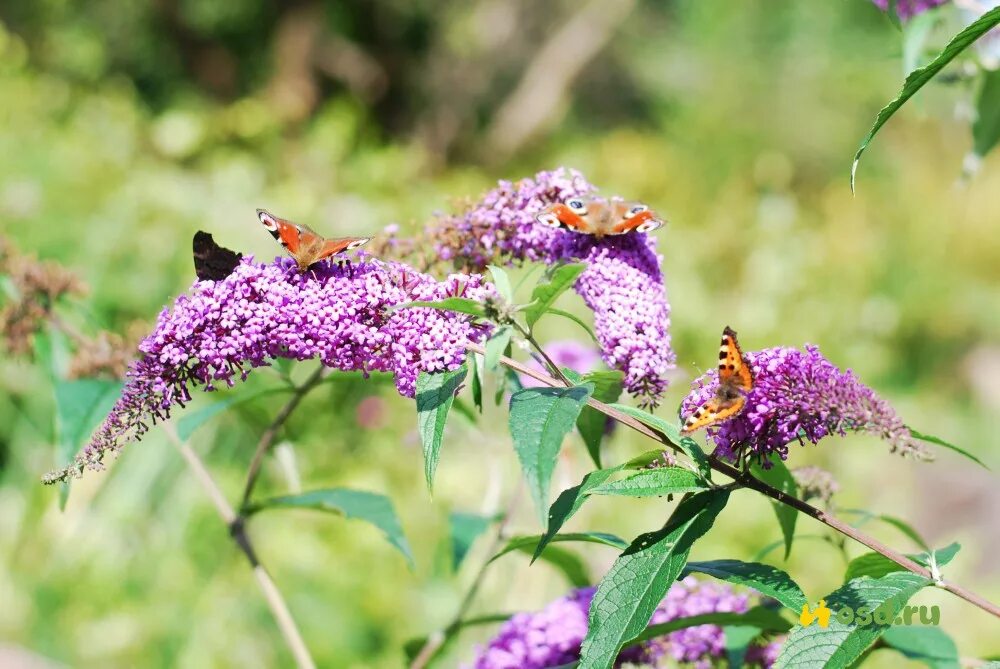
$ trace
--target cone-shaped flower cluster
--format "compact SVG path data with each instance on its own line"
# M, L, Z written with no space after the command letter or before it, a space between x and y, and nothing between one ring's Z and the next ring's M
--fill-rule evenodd
M194 385L209 390L220 383L231 384L274 358L317 359L327 367L344 371L391 372L401 395L413 396L416 377L421 371L434 372L456 368L465 360L465 342L481 342L489 333L488 328L472 322L469 316L428 308L392 309L407 302L461 296L480 301L495 295L492 285L484 284L479 275L453 275L440 282L405 265L368 260L357 263L321 263L301 273L289 257L268 264L259 264L246 257L231 275L220 282L201 281L161 314L154 331L139 346L144 356L130 366L123 394L92 440L68 468L48 474L44 480L49 483L80 475L85 468L100 469L104 458L147 431L147 422L168 418L173 407L184 407Z

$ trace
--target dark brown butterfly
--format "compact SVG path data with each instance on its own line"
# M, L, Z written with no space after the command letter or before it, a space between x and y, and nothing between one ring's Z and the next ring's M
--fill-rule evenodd
M221 281L230 275L241 261L242 253L237 253L218 245L214 240L211 234L199 230L193 237L193 257L196 274L199 280Z
M608 235L619 235L634 231L639 232L650 232L662 226L662 220L644 204L616 200L608 201L600 199L571 198L562 203L552 204L536 216L536 220L546 226L564 229L579 233L590 234L598 238Z
M307 226L279 218L262 209L257 209L258 218L264 226L295 260L300 270L304 271L312 264L341 252L358 248L370 241L371 238L358 237L338 238L325 238Z
M736 337L737 333L727 326L722 335L718 367L719 385L715 395L696 409L684 422L681 433L686 434L703 427L718 423L739 414L745 406L746 396L753 388L754 378L752 370L743 355Z

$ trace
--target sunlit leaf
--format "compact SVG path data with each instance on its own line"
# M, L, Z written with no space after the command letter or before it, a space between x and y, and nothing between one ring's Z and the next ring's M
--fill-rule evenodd
M942 446L958 453L975 462L987 470L991 469L986 464L977 457L969 452L936 436L921 433L908 426L911 436L917 439Z
M422 371L416 382L415 397L418 415L418 426L424 454L425 476L429 491L433 489L433 479L439 461L444 431L449 411L452 405L457 391L467 372L465 364L453 371L431 374Z
M797 495L797 486L792 475L780 457L776 455L770 459L770 469L765 469L756 462L752 464L751 469L752 474L769 485L793 497ZM784 558L788 559L792 545L798 512L794 507L772 500L771 504L780 527L784 541L785 549Z
M910 659L924 664L931 669L960 669L960 658L956 644L941 628L934 626L896 626L890 627L883 635L881 640L886 646L899 652Z
M685 568L685 573L692 572L700 573L735 584L747 586L766 596L773 598L797 614L807 601L801 589L788 573L775 567L759 563L727 559L701 562L689 562Z
M550 307L554 304L561 294L571 287L582 272L586 270L586 265L582 263L560 265L553 270L548 278L537 284L532 293L532 302L524 311L525 317L529 327L533 326Z
M662 433L670 443L677 446L692 459L701 475L707 480L711 480L711 469L708 457L699 444L692 439L681 435L679 426L640 409L626 405L617 403L610 406L635 418L646 425Z
M678 467L662 467L635 472L622 479L607 482L591 490L589 494L611 495L635 497L659 496L701 491L706 489L706 485L700 477L689 469Z
M415 301L398 305L392 308L395 310L410 308L432 308L466 314L481 317L485 317L485 307L480 303L467 298L456 297L452 297L437 301Z
M494 284L499 294L509 303L513 303L514 299L514 294L510 280L505 270L497 266L491 265L487 265L492 276Z

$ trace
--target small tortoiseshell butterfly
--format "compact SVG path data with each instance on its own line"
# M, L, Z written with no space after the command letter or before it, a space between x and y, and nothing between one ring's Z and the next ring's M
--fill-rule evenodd
M332 238L324 238L307 226L276 217L262 209L257 209L258 218L264 226L295 260L300 270L304 271L314 263L344 251L358 248L372 239L364 237Z
M212 235L206 232L198 231L193 238L193 257L196 274L199 280L221 281L230 275L241 261L242 255L219 245L215 242Z
M721 342L718 371L719 385L714 397L705 402L686 418L680 433L686 434L703 427L718 423L739 414L745 406L746 396L753 388L754 378L752 370L743 355L736 337L737 333L727 326L724 330Z
M644 204L616 200L608 201L599 199L571 198L562 203L553 204L547 207L535 217L538 222L549 227L565 229L584 234L590 234L598 238L608 235L621 235L632 231L641 232L650 232L662 226L663 222Z

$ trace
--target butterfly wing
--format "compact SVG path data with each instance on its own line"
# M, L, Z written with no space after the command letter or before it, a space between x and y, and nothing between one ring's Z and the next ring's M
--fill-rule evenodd
M211 234L199 230L193 237L193 257L196 274L199 280L220 281L229 276L240 262L242 255L219 245L215 242Z
M748 392L752 389L754 380L752 370L746 362L736 336L737 333L727 326L724 330L721 342L719 357L719 373L720 383L734 386L743 391Z
M581 233L588 233L592 232L591 224L584 217L589 215L590 205L584 200L577 198L572 198L563 203L552 204L536 216L537 221L549 227L565 229Z
M257 213L260 221L271 234L293 257L297 257L299 253L316 245L322 238L307 226L299 224L277 217L262 209L258 209Z
M647 206L640 203L617 203L613 212L615 222L611 228L609 234L624 234L632 231L641 232L650 232L662 226L663 222Z
M685 421L681 429L681 434L687 434L706 426L721 422L739 413L745 405L746 398L740 395L733 399L725 400L718 397L714 397L699 406Z
M347 250L352 250L358 248L371 241L371 238L357 237L342 238L324 239L316 260L320 260L337 254Z
M736 415L744 408L746 401L745 393L752 389L754 381L752 370L744 358L736 336L736 332L727 326L724 330L721 341L718 368L719 386L715 396L705 402L686 418L681 430L684 434L725 420Z

